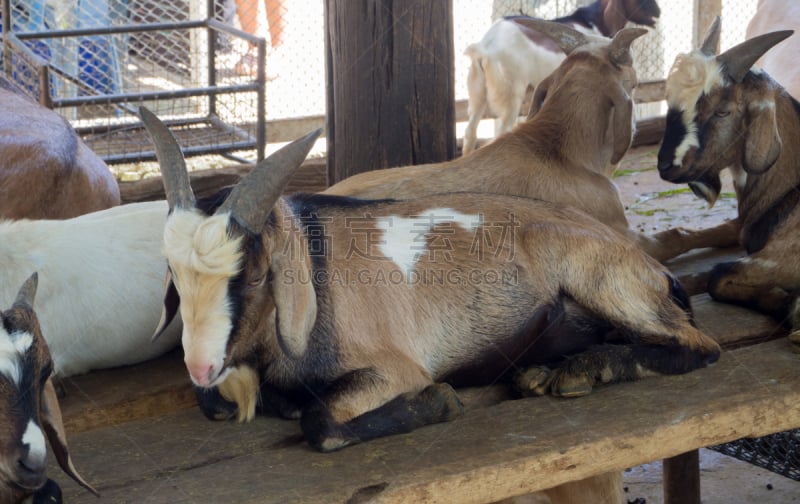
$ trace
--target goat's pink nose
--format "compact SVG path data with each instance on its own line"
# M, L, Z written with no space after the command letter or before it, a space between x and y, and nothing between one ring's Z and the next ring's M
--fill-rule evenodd
M207 362L193 362L187 361L186 365L192 380L196 385L203 386L208 386L211 382L211 378L214 371L214 365Z

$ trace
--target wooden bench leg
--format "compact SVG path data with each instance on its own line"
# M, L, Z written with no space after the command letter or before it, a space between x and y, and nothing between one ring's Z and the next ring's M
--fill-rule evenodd
M699 450L694 450L677 456L663 460L663 474L664 504L701 504L700 489Z

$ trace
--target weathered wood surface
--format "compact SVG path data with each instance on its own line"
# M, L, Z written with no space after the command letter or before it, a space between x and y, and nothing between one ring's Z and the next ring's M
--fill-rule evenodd
M223 187L235 184L253 168L253 164L242 164L220 168L194 171L190 172L190 181L194 192L197 197L201 197L211 195ZM284 191L287 194L300 191L307 192L316 192L324 190L328 186L327 179L326 162L324 158L313 158L305 161L291 178ZM162 179L159 175L141 180L124 182L119 182L122 204L127 203L165 199Z
M66 431L71 434L93 429L121 424L133 420L153 417L196 407L196 401L193 389L183 363L183 351L179 348L159 358L136 365L114 369L97 371L59 381L65 394L60 402Z
M697 448L751 436L760 436L800 426L800 355L792 352L786 338L724 353L717 365L681 376L651 378L637 382L601 387L589 396L573 400L537 398L504 401L486 408L486 393L498 393L494 387L461 392L471 406L457 421L423 428L409 434L379 439L331 454L315 453L303 442L298 422L261 417L248 424L208 422L196 409L69 436L72 455L79 470L102 493L102 502L172 503L193 502L416 502L488 502L545 488L597 474L678 455ZM62 484L67 502L95 502L94 498L63 477L56 476Z

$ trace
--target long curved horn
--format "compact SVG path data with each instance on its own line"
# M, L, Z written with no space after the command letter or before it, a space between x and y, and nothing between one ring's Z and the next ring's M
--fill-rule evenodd
M716 56L719 52L721 25L721 20L720 16L716 16L714 20L707 30L704 40L699 50L706 56Z
M724 53L719 55L716 59L722 66L725 70L728 76L736 82L741 82L744 77L756 61L768 50L781 41L793 34L793 30L782 30L768 33L754 37L731 48Z
M188 209L195 207L195 198L191 187L184 157L180 148L175 138L163 122L152 112L144 106L139 106L139 114L154 143L170 212L176 207Z
M515 22L542 33L546 35L554 41L568 56L576 48L588 43L589 41L585 34L572 28L559 23L533 18L515 18Z
M632 65L632 60L630 50L632 42L639 37L648 33L648 30L643 28L624 28L615 34L609 46L609 56L612 62L619 65Z
M255 166L235 187L220 207L216 210L215 214L230 211L232 217L247 230L253 233L260 233L266 219L295 169L304 161L315 141L321 133L322 129L318 129L312 132L280 149Z

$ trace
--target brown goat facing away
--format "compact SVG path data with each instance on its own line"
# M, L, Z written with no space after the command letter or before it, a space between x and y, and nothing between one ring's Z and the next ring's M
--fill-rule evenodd
M752 67L753 63L773 46L791 35L792 31L781 31L760 35L717 55L720 26L717 18L700 49L678 56L667 81L668 116L663 142L658 155L658 164L661 178L676 183L688 183L694 193L713 204L720 194L720 171L731 169L738 203L739 240L748 254L744 259L715 265L709 283L709 293L715 299L751 307L782 318L789 314L800 290L800 267L797 259L800 244L800 104L765 72Z
M12 306L0 314L0 448L0 503L17 503L33 497L33 502L61 503L60 487L46 475L47 450L46 437L61 468L78 483L96 495L98 493L76 472L69 453L61 413L51 375L53 367L45 340L42 336L33 306L37 285L36 272L22 285Z
M610 178L617 164L630 147L633 132L632 91L637 82L630 50L632 41L647 32L641 28L625 28L612 39L589 37L568 27L551 22L532 19L527 22L541 32L550 35L568 55L561 65L536 88L529 118L510 132L468 155L441 163L375 170L357 174L331 186L323 193L364 198L413 198L437 193L463 191L496 193L541 199L574 206L635 241L651 256L662 261L696 248L729 246L736 243L735 233L723 226L709 230L691 231L676 227L653 235L640 234L629 228L618 190Z
M57 113L38 104L14 88L13 84L0 79L0 101L3 105L0 114L0 219L64 219L119 205L120 197L118 183L106 164L82 141L68 122Z
M766 53L758 60L757 64L782 86L796 99L800 99L800 67L797 63L797 55L800 51L800 37L791 37L777 45ZM781 0L759 0L757 6L755 14L747 26L745 37L749 39L759 35L774 31L790 29L800 33L800 3Z
M208 417L223 417L237 411L220 397L236 402L240 421L253 418L258 401L285 417L299 418L307 442L324 451L453 419L463 410L452 385L487 384L499 379L511 379L523 394L573 397L588 394L596 384L632 380L651 375L685 373L717 360L720 346L694 326L688 297L670 272L624 237L576 209L531 199L489 194L444 194L404 201L356 199L323 195L279 196L294 169L301 164L319 131L290 144L258 165L231 190L197 207L179 146L165 125L144 108L141 117L154 139L170 209L164 232L164 248L170 271L163 323L179 309L184 323L182 341L189 377L201 390L201 408ZM624 344L604 343L611 327L627 338Z

